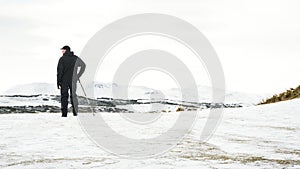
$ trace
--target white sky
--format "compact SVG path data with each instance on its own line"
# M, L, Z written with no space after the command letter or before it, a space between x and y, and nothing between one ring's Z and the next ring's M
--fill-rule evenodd
M67 43L79 55L85 44L96 32L107 24L126 16L142 13L160 13L172 15L183 19L194 25L207 37L214 47L222 63L225 75L226 85L229 90L260 93L277 92L300 85L300 78L298 74L300 67L300 19L300 1L294 0L282 1L276 0L229 0L225 1L203 0L166 0L162 1L154 0L112 0L106 1L91 0L0 0L0 70L1 74L0 93L15 85L36 82L43 82L56 83L56 70L57 62L61 54L59 49ZM131 51L144 49L140 42L159 45L164 49L172 50L182 58L189 58L187 55L183 56L185 49L165 39L154 37L145 37L141 39L134 39L119 47L120 51L116 48L115 54L110 54L117 56L121 51L125 55L124 47ZM133 82L139 85L161 88L175 87L175 83L164 75L154 71L139 75ZM195 72L203 72L195 75L197 83L205 85L209 83L202 68L188 59L186 60L191 64L190 69ZM104 71L107 75L101 76L96 80L105 81L109 80L113 71L108 68ZM106 68L118 63L108 61Z

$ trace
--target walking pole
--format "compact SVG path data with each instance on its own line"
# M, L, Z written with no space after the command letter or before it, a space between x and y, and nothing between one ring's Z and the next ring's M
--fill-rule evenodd
M95 116L95 114L92 108L92 106L91 106L86 94L86 93L80 80L79 78L78 80L79 82L81 87L86 99L89 106L92 112L93 116Z

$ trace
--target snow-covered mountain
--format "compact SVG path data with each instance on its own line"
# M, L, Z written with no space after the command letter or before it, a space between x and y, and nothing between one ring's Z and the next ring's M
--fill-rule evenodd
M34 95L41 94L58 95L59 93L59 89L58 91L55 84L47 83L30 83L28 84L18 85L11 88L4 92L5 95Z
M145 100L154 99L180 101L184 98L191 98L196 93L188 89L182 89L174 88L166 90L161 91L142 86L130 86L128 90L128 98L117 98L120 99L138 99ZM57 89L55 84L45 83L30 83L32 84L19 85L14 87L10 89L5 92L6 95L35 95L39 94L54 95L59 95L59 90ZM259 103L261 100L266 98L270 94L253 94L238 92L230 91L226 91L225 99L225 103L237 103L245 105L251 105ZM120 85L113 83L105 83L95 82L94 84L86 87L94 87L94 98L113 98L112 93L113 89L117 94L117 92L127 90L128 86ZM212 98L212 88L207 86L198 86L198 92L199 102L211 102ZM78 84L78 90L82 90L81 89ZM187 99L182 101L188 101Z
M125 98L114 96L114 98L123 99L150 99L149 95L152 93L154 93L158 92L157 90L142 86L130 86L128 89L128 86L116 84L114 83L105 83L97 82L93 84L94 90L94 96L97 98L113 98L113 96L112 92L114 91L115 93L128 90L128 98Z
M228 91L228 89L225 93L225 98L224 103L240 103L246 106L247 106L259 103L261 100L266 98L271 95L269 94L257 94L240 92L232 91ZM199 84L198 89L198 94L199 102L212 102L212 98L213 92L212 88L208 86L200 86ZM164 92L170 98L168 99L180 100L182 96L181 97L181 92L179 88L174 88L162 92ZM183 98L188 98L195 94L194 92L189 89L182 89L182 94L186 96Z
M146 100L158 98L162 98L167 100L182 101L189 101L182 98L190 99L196 93L190 89L185 89L173 88L165 90L158 90L142 86L130 86L128 90L128 95L128 99L144 99ZM272 94L257 94L241 92L233 91L226 91L225 98L225 103L240 103L247 106L258 103ZM106 97L108 98L112 98L112 90L117 92L123 90L127 90L127 86L109 83L102 83L98 82L94 84L94 94L96 98ZM199 102L212 102L212 88L208 86L197 85ZM127 98L118 98L121 99L127 99Z

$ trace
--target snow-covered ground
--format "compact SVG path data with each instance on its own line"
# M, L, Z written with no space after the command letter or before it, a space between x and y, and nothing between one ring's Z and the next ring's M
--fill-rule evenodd
M34 169L38 168L53 169L61 168L64 169L111 168L126 169L155 168L159 169L172 168L244 168L300 168L300 99L294 100L267 105L228 109L224 110L222 122L210 140L204 143L199 141L199 137L204 123L208 115L208 110L204 110L200 112L193 130L175 147L163 155L139 160L123 159L108 153L95 145L85 134L82 130L77 117L60 118L60 114L41 113L35 114L2 114L0 120L0 168L9 169L17 168ZM106 120L113 124L119 124L116 117L120 114L108 113L102 113ZM161 124L162 128L147 128L143 134L150 134L161 133L165 125ZM136 132L127 129L124 125L115 125L116 129L124 135ZM189 113L187 112L173 112L164 114L171 119L181 113Z

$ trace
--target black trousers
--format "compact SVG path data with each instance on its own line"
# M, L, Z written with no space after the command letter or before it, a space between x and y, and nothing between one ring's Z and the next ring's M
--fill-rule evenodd
M77 86L75 81L75 83L69 82L71 83L62 83L61 86L61 105L62 117L67 117L68 110L68 106L69 90L70 92L70 98L72 106L73 111L73 115L76 116L77 116L78 112L78 101L76 93L76 90Z

